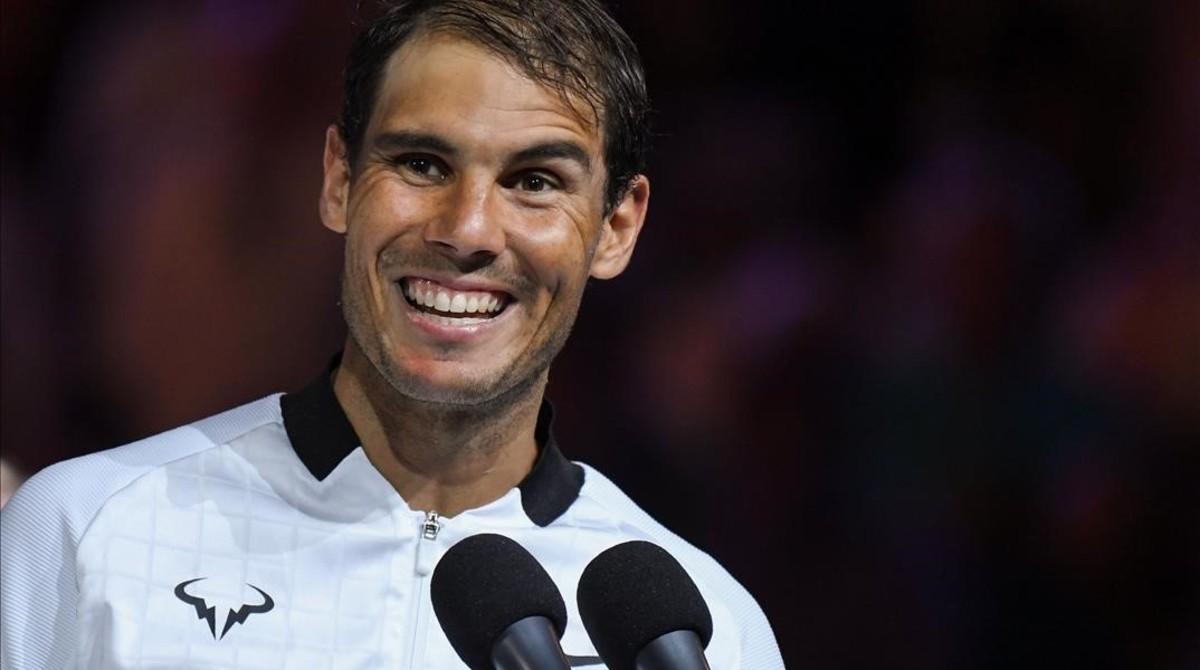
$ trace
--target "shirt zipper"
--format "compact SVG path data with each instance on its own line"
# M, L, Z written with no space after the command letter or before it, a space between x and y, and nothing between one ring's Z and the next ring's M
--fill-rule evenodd
M411 652L408 667L414 670L422 669L426 637L427 617L427 609L424 605L426 585L435 563L435 549L434 545L442 526L438 513L433 510L427 512L424 519L420 524L415 553L415 576L412 592L412 622L413 636L410 648Z
M439 514L435 511L428 511L422 525L422 539L435 540L441 528L439 518Z

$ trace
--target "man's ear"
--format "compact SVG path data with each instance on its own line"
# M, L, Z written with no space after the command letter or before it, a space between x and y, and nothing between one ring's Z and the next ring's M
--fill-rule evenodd
M629 263L639 234L643 226L647 210L650 191L649 179L644 175L638 175L634 179L603 225L599 242L591 263L590 276L600 279L608 279L619 275Z
M324 177L319 199L319 212L324 226L335 232L343 234L347 231L347 213L350 179L351 175L346 146L336 125L331 123L326 132L323 160Z

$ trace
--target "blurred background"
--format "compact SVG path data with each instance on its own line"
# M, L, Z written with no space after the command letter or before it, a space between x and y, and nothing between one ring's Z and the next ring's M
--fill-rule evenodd
M789 668L1199 668L1200 640L1200 2L990 2L800 3L786 9L766 1L622 0L614 11L643 50L656 111L651 215L631 269L616 281L594 285L550 383L565 453L604 470L659 519L720 560L758 598L775 628ZM2 458L20 476L55 461L120 444L273 392L298 389L321 370L344 337L337 299L341 240L320 226L316 209L323 131L338 111L341 68L358 11L350 1L81 2L2 0Z

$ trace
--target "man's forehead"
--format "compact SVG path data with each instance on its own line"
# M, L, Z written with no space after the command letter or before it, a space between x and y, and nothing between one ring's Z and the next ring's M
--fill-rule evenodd
M580 134L593 140L601 147L602 129L595 106L564 88L535 78L516 63L489 46L454 32L442 31L426 31L411 37L390 55L381 74L371 116L371 126L377 128L388 121L387 116L413 108L417 102L449 105L469 103L487 104L510 111L559 115ZM481 62L487 64L483 70L477 67Z

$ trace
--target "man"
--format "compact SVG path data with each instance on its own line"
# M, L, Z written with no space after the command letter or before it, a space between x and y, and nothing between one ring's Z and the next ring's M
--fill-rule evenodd
M593 0L398 2L359 37L351 53L341 122L327 130L319 211L323 224L346 238L342 304L349 331L343 352L331 367L301 392L269 397L140 442L52 466L21 488L3 515L3 668L61 667L462 668L431 610L427 583L437 560L453 543L479 532L498 532L519 541L547 568L568 603L563 649L581 665L599 665L573 599L579 576L591 557L627 539L653 540L676 556L696 580L712 611L715 633L706 653L714 668L782 667L771 630L754 600L716 563L654 522L597 471L564 459L551 434L551 410L542 398L551 361L565 342L589 278L612 278L627 266L645 217L650 190L644 170L646 93L633 43Z

